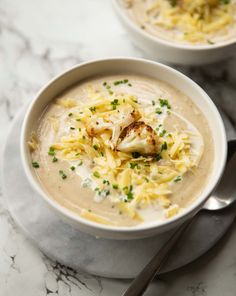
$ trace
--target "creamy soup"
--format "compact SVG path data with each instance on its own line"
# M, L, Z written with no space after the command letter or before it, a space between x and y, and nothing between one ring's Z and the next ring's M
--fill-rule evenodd
M43 189L47 192L50 197L64 207L89 220L108 225L129 226L156 221L160 223L182 212L200 195L207 183L211 171L214 153L212 136L206 119L191 99L168 84L151 78L133 75L112 75L103 77L96 77L79 83L56 98L48 105L35 127L28 144L32 154L32 164Z
M200 44L213 44L222 42L229 39L236 38L236 0L151 0L120 0L122 5L129 16L138 26L150 34L164 39L183 43Z

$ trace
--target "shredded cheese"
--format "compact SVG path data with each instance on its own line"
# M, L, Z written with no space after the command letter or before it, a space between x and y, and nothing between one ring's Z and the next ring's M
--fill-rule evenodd
M176 37L177 39L193 43L206 42L210 43L209 37L220 32L225 34L229 26L235 23L235 14L236 4L234 0L229 1L211 0L178 0L174 1L168 0L157 0L153 1L148 1L144 4L146 7L145 14L146 12L146 19L143 24L148 25L156 26L166 30L176 32Z
M158 110L161 109L162 117L158 115L156 107L151 103L142 105L137 98L129 94L113 94L106 96L96 92L89 86L88 91L89 101L80 103L72 98L60 99L56 102L62 108L74 110L68 118L68 126L67 133L60 137L57 143L52 143L51 147L57 152L57 157L73 163L80 161L86 164L87 170L91 173L88 177L92 188L95 192L97 202L108 197L122 212L139 221L144 220L137 209L144 209L157 203L166 211L166 217L171 217L179 212L179 207L171 202L172 186L181 180L184 174L194 168L197 164L195 155L200 160L202 152L194 142L196 136L202 141L200 134L196 129L175 131L165 131L163 125L163 116L171 116L171 107L167 100L159 99L159 105ZM105 224L109 223L101 217L87 211L83 210L81 215L90 220ZM80 175L80 168L76 167L76 172ZM147 144L149 147L148 154L145 154ZM87 184L87 179L82 181ZM50 124L55 125L54 120ZM138 146L139 152L135 150Z

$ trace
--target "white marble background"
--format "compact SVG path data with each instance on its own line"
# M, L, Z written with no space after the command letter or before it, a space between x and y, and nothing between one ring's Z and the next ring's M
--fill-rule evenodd
M20 108L34 96L41 86L58 73L79 62L94 58L119 55L140 57L144 54L132 45L128 36L118 22L112 10L110 0L0 0L0 154L2 154L4 144L10 124ZM4 204L1 187L0 188L0 296L75 296L100 295L105 296L120 295L129 282L104 279L76 272L48 259L25 237L21 233L12 220ZM196 262L180 270L164 276L154 282L145 295L154 296L158 295L173 296L236 296L236 290L236 222L219 244L212 250ZM178 68L189 75L203 87L220 107L224 110L236 127L236 59L218 64L200 68Z

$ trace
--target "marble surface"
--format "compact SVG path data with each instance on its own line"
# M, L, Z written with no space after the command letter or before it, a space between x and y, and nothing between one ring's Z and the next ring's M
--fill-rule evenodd
M120 55L127 56L146 57L143 53L131 44L129 37L118 22L112 10L111 0L43 0L39 1L23 0L1 0L0 5L0 149L1 156L10 124L20 107L29 102L43 84L60 72L77 63L93 58ZM24 236L14 223L7 210L0 186L0 296L35 296L100 295L104 296L120 295L129 282L125 281L116 281L92 276L71 270L47 258ZM180 270L162 276L151 285L146 294L150 296L160 295L203 296L234 296L236 292L236 255L235 251L236 237L236 222L216 247L194 263ZM176 68L190 76L204 88L212 98L227 114L236 127L236 58L218 64L204 67Z

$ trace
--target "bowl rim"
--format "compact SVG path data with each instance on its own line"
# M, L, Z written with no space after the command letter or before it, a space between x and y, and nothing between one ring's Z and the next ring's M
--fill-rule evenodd
M182 73L169 66L143 58L123 57L110 57L108 58L103 58L91 60L77 64L65 71L63 71L53 78L45 85L40 89L28 107L25 115L21 129L20 142L21 159L25 173L31 185L42 198L53 208L66 218L75 222L94 229L108 233L121 233L119 234L136 233L142 231L150 231L158 228L160 229L175 224L188 217L193 213L196 212L207 199L214 189L222 176L226 162L227 154L227 143L226 134L223 121L217 108L205 91L196 83L191 79ZM199 92L204 99L209 103L214 114L216 121L218 121L220 128L218 131L220 136L224 139L221 152L222 157L217 167L217 171L210 187L204 190L204 195L201 199L200 196L189 206L181 213L165 221L140 224L131 227L129 226L120 226L106 225L91 221L82 217L78 214L62 206L47 194L33 176L30 162L27 157L27 152L28 148L27 143L27 132L29 123L28 120L32 110L38 100L48 88L59 80L68 75L79 68L88 66L91 64L107 62L111 63L115 61L130 61L136 63L140 63L152 65L168 71L177 76L181 79L184 80Z
M121 6L120 0L112 0L116 11L122 19L127 24L138 34L142 35L145 38L149 39L150 41L158 43L164 46L171 47L175 49L181 50L198 51L210 50L223 48L231 45L236 44L236 37L230 39L223 42L212 44L204 44L200 45L200 44L195 45L187 44L182 44L177 42L166 40L164 39L146 32L146 31L141 29L135 22L130 19Z

